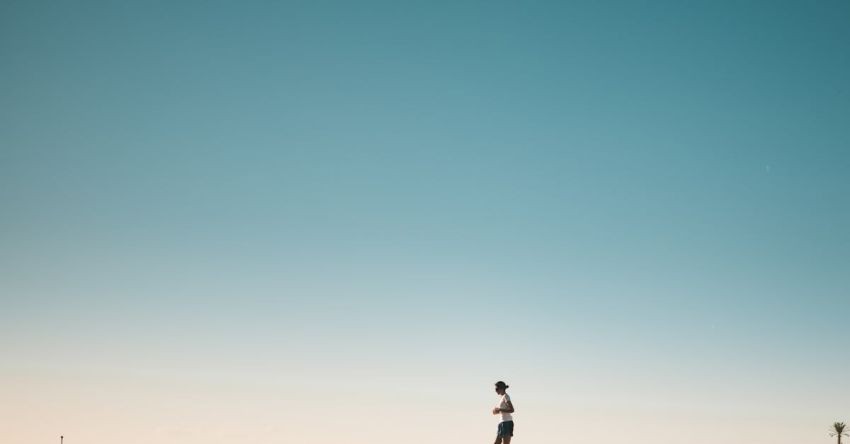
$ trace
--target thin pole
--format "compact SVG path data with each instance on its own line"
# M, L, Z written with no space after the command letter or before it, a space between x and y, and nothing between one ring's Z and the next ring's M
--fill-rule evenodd
M62 444L64 439L64 436L60 436L60 444Z

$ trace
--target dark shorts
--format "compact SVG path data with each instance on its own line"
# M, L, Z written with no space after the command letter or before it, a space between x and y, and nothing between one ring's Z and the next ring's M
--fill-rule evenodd
M497 437L513 436L514 426L514 421L505 421L500 423L499 423L497 431Z

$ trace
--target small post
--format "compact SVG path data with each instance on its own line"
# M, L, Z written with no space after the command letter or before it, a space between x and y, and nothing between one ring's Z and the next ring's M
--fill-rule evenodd
M63 444L64 436L60 436L60 444Z

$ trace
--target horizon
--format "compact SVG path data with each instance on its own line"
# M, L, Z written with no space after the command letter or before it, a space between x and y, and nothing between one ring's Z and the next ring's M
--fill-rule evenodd
M847 339L850 308L850 94L850 3L844 2L443 2L158 2L148 3L7 1L0 5L0 52L3 69L0 145L0 437L3 444L106 443L352 442L493 442L495 428L493 382L505 380L516 408L516 444L561 442L653 444L678 442L740 444L834 443L828 432L834 421L850 422Z

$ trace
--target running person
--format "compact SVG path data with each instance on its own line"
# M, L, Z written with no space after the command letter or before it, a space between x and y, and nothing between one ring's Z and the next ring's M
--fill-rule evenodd
M500 420L497 431L497 436L494 444L510 444L513 435L514 425L512 414L515 411L510 398L506 391L509 386L502 381L495 382L495 391L500 397L499 402L492 410L492 415L500 415Z

